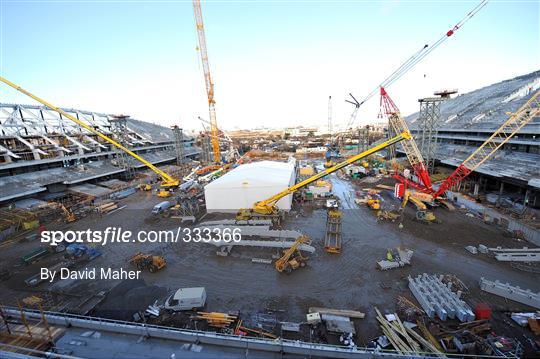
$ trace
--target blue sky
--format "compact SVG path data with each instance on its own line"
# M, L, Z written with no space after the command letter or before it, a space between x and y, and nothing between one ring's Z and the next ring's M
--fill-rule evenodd
M343 101L349 91L361 98L414 52L427 43L431 44L463 17L479 1L215 1L202 3L210 61L215 84L218 124L224 128L310 124L325 124L327 117L327 97L332 94L335 124L346 123L352 108ZM57 105L113 113L127 113L139 119L168 126L177 123L187 128L200 128L197 116L208 117L203 75L196 49L197 43L191 1L16 1L0 0L1 16L0 72L5 77ZM404 114L418 110L417 98L431 95L434 90L449 87L465 92L499 81L540 69L540 13L538 1L492 1L452 37L388 90ZM378 99L374 98L359 112L358 121L365 123L376 120ZM32 101L1 84L0 101L28 103Z

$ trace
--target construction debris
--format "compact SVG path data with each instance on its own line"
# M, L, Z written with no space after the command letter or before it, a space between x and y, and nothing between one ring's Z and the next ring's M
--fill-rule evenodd
M210 326L220 328L228 327L232 323L237 320L237 316L224 313L214 312L197 312L197 315L191 316L191 319L198 320L205 320Z
M487 280L482 277L480 281L480 288L484 291L521 303L540 309L540 293L535 293L530 290L526 289L522 289L518 286L512 286L507 283L505 284L498 281L499 280L493 281Z
M463 322L468 322L474 320L475 316L470 307L464 301L460 299L461 291L454 293L451 289L453 284L449 283L445 284L442 282L443 276L429 275L425 273L414 278L408 276L409 284L409 288L424 310L429 317L434 318L436 314L443 321L449 318L457 318Z
M464 248L472 254L477 254L478 252L477 248L473 246L467 246Z
M382 260L376 263L379 270L387 270L402 267L406 265L411 265L410 261L412 258L414 252L406 248L397 247L393 252L390 248L387 252L387 256L386 260Z
M354 325L351 321L350 318L336 315L326 314L321 314L321 320L326 324L326 328L329 332L340 333L349 333L356 334L356 331Z
M393 314L390 320L383 316L379 310L375 308L377 315L377 320L379 321L381 329L396 351L402 355L407 354L418 355L421 353L426 351L440 356L444 356L442 352L438 350L435 346L425 339L419 334L412 329L402 323L397 314Z

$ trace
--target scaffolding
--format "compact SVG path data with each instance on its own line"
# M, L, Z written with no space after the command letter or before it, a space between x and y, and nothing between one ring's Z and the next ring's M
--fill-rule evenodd
M429 173L433 173L435 158L434 158L437 147L437 139L438 129L440 125L440 106L444 98L438 97L430 97L417 100L420 102L420 108L418 120L418 128L417 141L419 145L420 152L425 160L426 168Z
M20 320L15 320L5 313L0 305L0 345L2 350L20 354L24 356L35 351L47 351L51 349L58 338L64 334L65 330L61 328L50 326L44 313L41 298L34 296L23 299L24 304L37 308L36 314L39 315L40 320L29 320L26 315L21 302L17 301L20 316Z
M201 152L201 161L206 164L211 163L212 163L213 159L213 154L211 145L210 136L209 136L205 134L201 134L200 138Z
M366 126L362 128L362 127L358 129L358 153L365 152L369 147L369 126L366 125Z
M171 127L173 132L175 143L175 147L176 161L179 166L181 166L185 163L184 138L183 129L175 125Z
M128 149L132 145L130 141L129 134L127 126L127 119L130 117L126 115L116 115L111 117L110 122L110 130L115 140ZM118 167L125 169L123 175L124 179L129 180L133 178L135 174L135 170L131 159L128 154L121 150L113 146L114 151L116 160Z
M440 109L441 103L452 95L457 93L458 89L445 89L434 92L434 95L439 97L431 97L419 99L420 107L418 122L418 131L416 140L419 144L420 152L424 159L427 171L432 174L434 170L435 156L438 144L438 130L441 124L441 113Z

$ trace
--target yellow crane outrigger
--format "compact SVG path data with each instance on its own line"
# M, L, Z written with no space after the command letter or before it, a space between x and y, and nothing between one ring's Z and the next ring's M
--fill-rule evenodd
M255 203L252 208L239 210L236 217L237 220L248 220L258 215L275 215L279 212L276 203L282 198L293 193L297 190L310 184L359 160L399 142L403 140L410 140L412 137L409 131L404 131L396 136L359 154L351 157L305 180L287 188L275 195L267 199Z
M179 180L174 178L158 168L145 159L116 141L95 129L84 122L69 114L63 110L36 96L8 80L0 76L0 81L20 92L26 95L52 110L57 112L94 134L118 148L145 165L162 178L161 187L175 187L179 186L180 182Z

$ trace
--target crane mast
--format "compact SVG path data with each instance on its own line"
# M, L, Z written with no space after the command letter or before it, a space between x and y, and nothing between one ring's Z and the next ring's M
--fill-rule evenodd
M431 181L422 156L414 139L401 142L404 151L415 173L422 183L424 187L421 187L410 181L407 183L421 190L428 192L433 192ZM401 115L399 110L387 93L385 89L381 86L380 91L380 105L382 114L388 116L389 124L395 133L409 132L409 130L405 120ZM407 179L398 178L402 181Z
M208 58L205 34L200 0L193 0L193 4L200 54L204 75L208 101L211 132L211 143L213 151L214 162L221 163L221 155L219 141L219 132L217 124L215 109L214 90L214 85L212 81Z
M331 141L332 139L332 134L333 136L332 129L332 107L331 96L329 96L328 101L328 130L330 137Z

